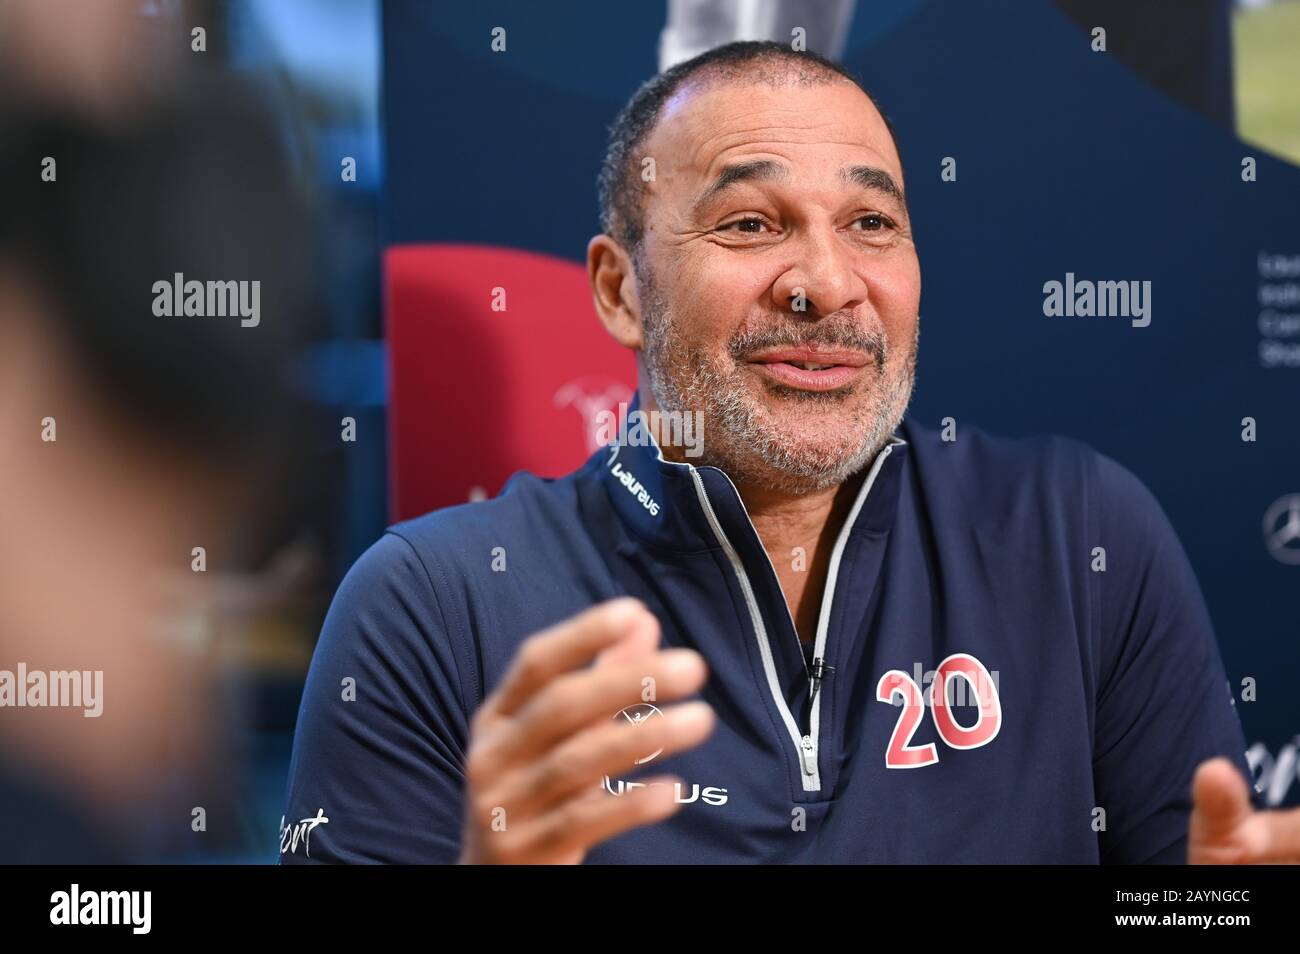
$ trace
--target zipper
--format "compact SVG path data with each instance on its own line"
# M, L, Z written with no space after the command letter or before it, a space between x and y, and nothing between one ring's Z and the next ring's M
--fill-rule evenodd
M838 574L843 554L849 537L872 487L883 465L895 446L905 442L891 438L878 454L864 482L863 486L840 531L833 549L821 605L813 655L815 661L824 659L833 598L837 588ZM814 759L816 754L820 723L820 679L812 683L814 689L811 702L810 732Z
M820 791L820 780L818 769L816 740L809 734L803 733L793 717L780 684L768 635L751 583L737 552L721 527L697 468L691 465L690 470L698 496L711 529L730 561L742 591L751 618L770 691L790 735L801 767L802 786L804 791Z
M750 580L737 552L721 527L697 468L688 464L706 519L732 565L750 614L770 691L793 742L800 766L803 791L814 792L821 790L818 756L821 679L810 672L801 647L799 655L810 683L809 732L804 733L789 708L777 674L769 637ZM834 546L821 606L813 654L814 663L824 659L832 602L842 555L853 526L880 470L895 444L892 440L878 454L850 513L847 517ZM749 519L744 503L729 476L720 471L728 481L741 504L742 510ZM789 606L783 598L792 632L797 632ZM779 579L765 548L760 545L775 579Z

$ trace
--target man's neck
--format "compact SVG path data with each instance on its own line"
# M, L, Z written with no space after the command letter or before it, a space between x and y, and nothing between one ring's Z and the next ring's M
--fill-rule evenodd
M815 638L833 548L865 477L865 469L837 486L800 495L779 493L768 488L738 485L738 489L761 541L775 569L801 642L807 643Z
M743 482L732 477L763 545L775 570L801 643L809 643L815 637L832 551L866 474L865 469L838 485L822 490L799 494L780 492L758 482ZM654 433L664 458L680 462L687 461L682 448L669 445L662 433ZM658 407L652 394L642 387L640 394L641 410L647 414Z

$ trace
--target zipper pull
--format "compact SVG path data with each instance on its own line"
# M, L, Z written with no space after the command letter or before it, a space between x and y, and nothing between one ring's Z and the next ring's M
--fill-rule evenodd
M810 735L804 735L802 739L801 748L801 761L804 772L811 777L817 773L817 754L815 745Z

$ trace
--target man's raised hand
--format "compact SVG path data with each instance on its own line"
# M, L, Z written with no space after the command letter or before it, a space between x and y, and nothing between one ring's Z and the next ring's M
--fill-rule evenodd
M715 715L705 702L690 702L663 709L663 717L638 726L612 717L627 706L645 702L644 689L650 679L656 704L695 694L706 682L707 668L701 655L689 649L660 650L658 620L637 600L625 598L606 602L529 638L521 645L501 683L473 716L466 765L467 785L461 863L580 863L592 846L632 828L661 821L678 811L672 776L652 777L618 797L601 788L602 777L633 769L638 760L659 749L669 755L698 745L713 731Z
M1246 782L1228 759L1216 758L1200 764L1193 781L1193 810L1190 822L1188 862L1192 864L1245 864L1300 863L1300 809L1256 811L1250 802Z

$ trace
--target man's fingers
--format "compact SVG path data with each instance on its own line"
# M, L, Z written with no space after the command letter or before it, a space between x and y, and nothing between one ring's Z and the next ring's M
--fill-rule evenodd
M1270 863L1300 863L1300 809L1269 811L1256 811L1250 802L1246 782L1227 759L1217 758L1200 765L1193 782L1193 810L1189 833L1189 862L1216 864Z
M514 715L536 693L559 676L584 666L605 650L630 636L639 641L647 639L646 633L652 629L658 639L658 622L639 601L631 598L619 598L598 605L529 638L521 645L499 687L480 707L479 718L484 719L499 715Z
M600 652L597 656L594 665L598 667L623 662L651 654L659 648L661 636L657 618L648 611L633 622L631 628L622 639Z
M661 717L653 717L640 725L613 719L579 733L554 749L544 758L511 774L510 779L492 799L507 808L513 817L532 817L590 786L597 786L601 778L635 770L637 762L653 755L665 757L698 745L712 733L717 721L711 706L703 702L690 702L664 709Z
M639 601L625 598L600 605L531 637L521 646L499 686L474 715L470 750L465 768L469 785L465 860L579 861L589 847L628 829L664 819L679 809L672 778L633 782L621 797L606 792L598 783L603 775L628 770L658 750L672 754L698 744L713 730L715 716L705 703L673 707L670 715L656 719L654 709L637 708L635 715L650 711L650 722L615 722L613 717L648 699L670 701L698 692L707 679L707 667L699 653L684 649L659 651L659 623ZM506 829L495 829L501 818L509 822Z
M1269 863L1292 864L1300 864L1300 807L1295 809L1262 811L1256 813L1247 826L1258 825L1262 833L1260 839L1263 843L1258 861Z
M681 698L699 690L707 680L707 667L701 655L690 649L661 650L650 656L615 665L603 666L561 676L534 697L517 715L509 732L494 733L483 743L480 757L483 766L498 769L517 762L534 760L561 741L596 722L610 719L622 710L643 700L647 685L653 688L653 699L667 701Z
M681 780L672 776L656 776L644 780L644 787L630 789L624 795L616 796L598 788L583 796L567 801L541 816L490 836L504 840L497 847L499 856L521 863L548 863L558 857L572 856L632 828L659 822L675 814L682 806L676 801L675 786Z

